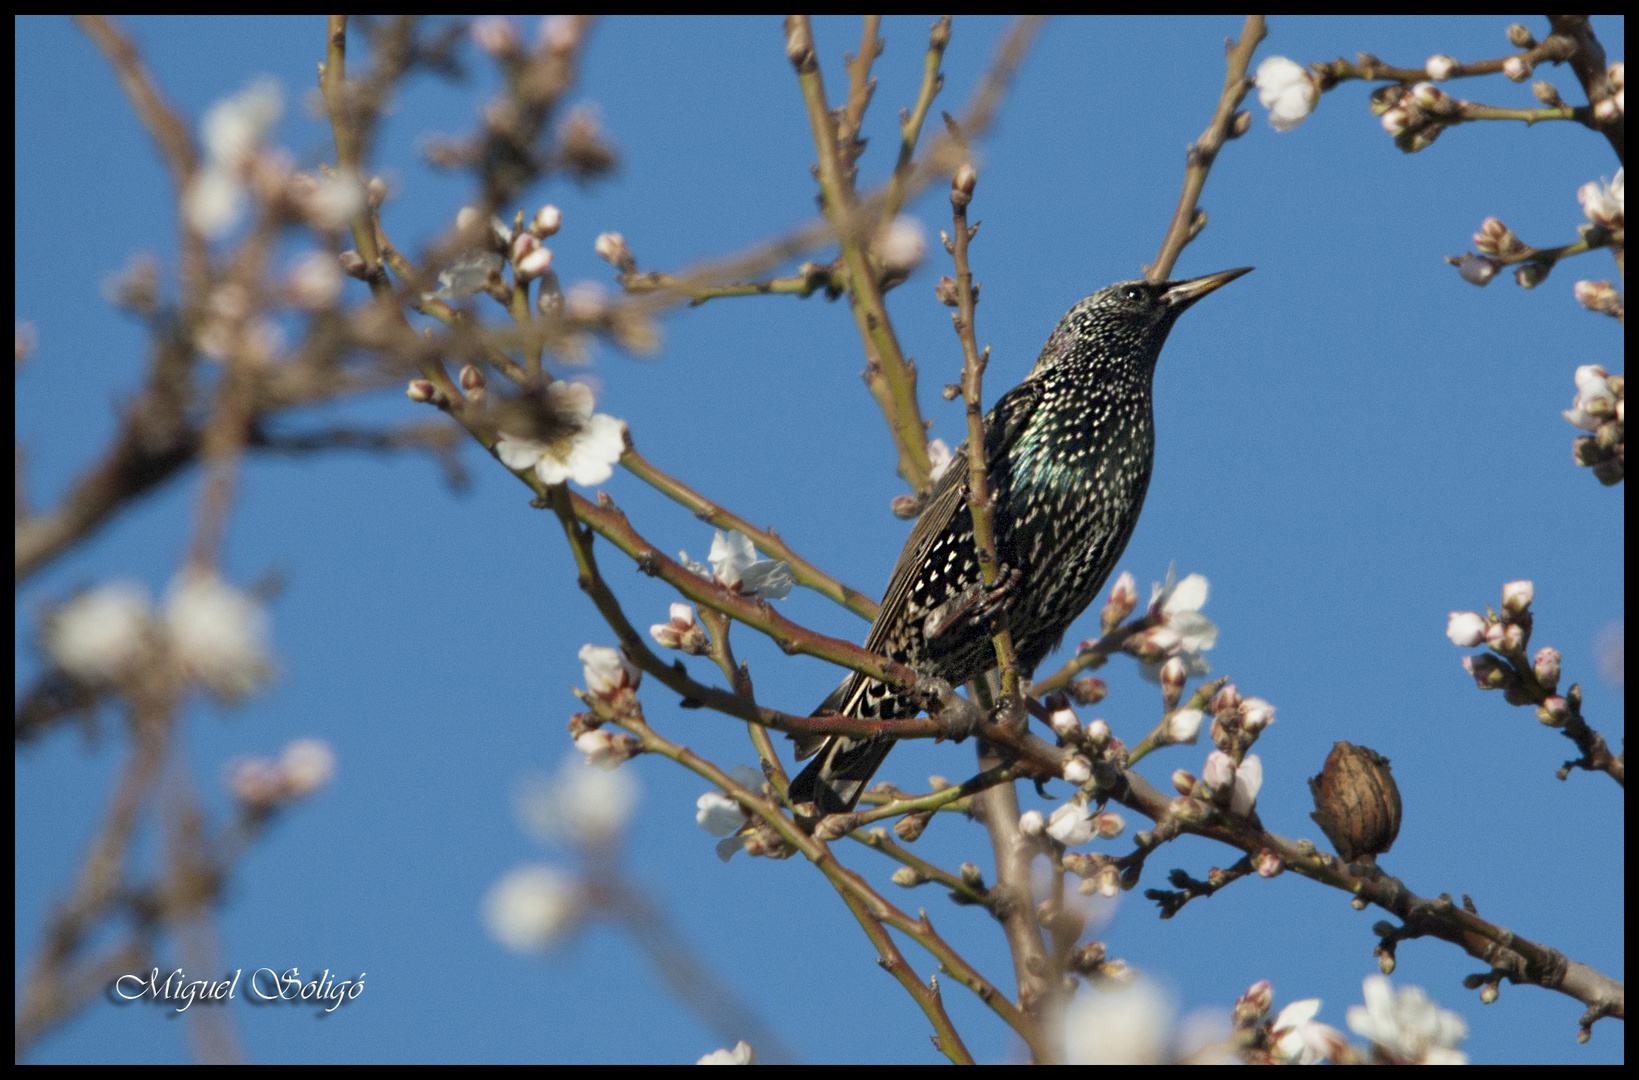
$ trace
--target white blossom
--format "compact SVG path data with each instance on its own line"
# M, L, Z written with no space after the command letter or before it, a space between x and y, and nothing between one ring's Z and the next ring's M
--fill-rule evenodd
M1079 787L1091 779L1091 766L1089 761L1084 757L1078 755L1070 758L1063 769L1063 778L1067 782Z
M58 665L71 676L90 681L107 681L139 658L151 626L151 617L148 598L141 586L128 582L116 582L81 594L70 601L52 615L45 633L46 648Z
M930 483L937 484L948 470L953 459L953 455L949 446L941 438L928 441L927 447L930 465Z
M716 854L725 863L744 846L745 837L738 835L752 819L736 801L720 791L713 790L702 794L697 800L696 823L713 837L722 838L716 846ZM764 777L760 771L745 765L736 765L730 771L731 778L738 784L755 792L762 791Z
M573 742L576 749L585 755L585 764L604 770L614 770L631 755L631 745L628 739L600 729L595 729L576 736Z
M1172 742L1187 744L1196 743L1204 716L1202 710L1185 708L1176 710L1168 719L1168 735Z
M208 238L217 238L238 222L244 203L244 172L269 131L277 123L282 112L282 96L276 81L263 77L235 96L214 103L201 120L201 140L206 153L206 162L193 178L182 204L190 226Z
M495 446L497 457L513 471L533 470L543 484L554 485L571 480L583 487L605 482L612 474L614 465L625 451L625 435L623 422L608 415L593 412L593 396L591 388L582 383L558 381L546 387L547 404L565 431L550 443L501 433Z
M573 925L578 909L578 890L574 882L553 867L537 864L516 867L493 886L484 900L483 918L490 935L507 948L524 953L542 951Z
M1466 1064L1469 1058L1455 1048L1467 1036L1467 1025L1458 1014L1438 1007L1421 988L1413 986L1395 991L1390 980L1383 975L1371 975L1363 981L1364 1006L1351 1006L1347 1013L1347 1024L1356 1034L1368 1039L1393 1061L1408 1064Z
M1611 182L1597 181L1588 183L1579 188L1577 196L1589 221L1612 231L1621 230L1624 226L1625 201L1624 196L1624 169L1619 169Z
M1042 814L1036 810L1030 810L1021 814L1018 825L1019 831L1024 836L1033 838L1041 836L1045 830L1045 821Z
M1318 102L1320 92L1317 80L1306 68L1287 58L1278 56L1265 59L1257 70L1255 79L1260 103L1269 111L1270 124L1279 131L1290 131L1312 113Z
M1056 808L1049 817L1046 829L1048 835L1067 847L1073 847L1089 842L1097 832L1097 822L1088 805L1078 799L1074 799Z
M1275 1040L1275 1054L1290 1064L1313 1065L1325 1061L1336 1060L1347 1046L1346 1038L1335 1027L1313 1021L1322 1004L1320 999L1312 998L1293 1002L1283 1008L1269 1028Z
M475 294L487 288L492 276L500 273L505 264L504 258L494 251L477 251L462 255L438 274L439 288L432 294L433 298L448 301L458 300Z
M310 222L326 230L337 230L353 219L365 208L368 199L364 182L358 173L350 170L341 174L320 176L313 192L304 202L303 208Z
M287 278L287 288L293 301L299 306L311 310L325 309L334 304L340 294L342 283L341 267L335 256L325 251L312 251L298 260Z
M207 571L188 570L172 583L166 611L166 624L178 655L194 676L219 697L238 698L251 692L270 677L272 664L268 642L268 623L265 611L256 600Z
M886 270L904 272L913 269L924 257L926 249L925 231L921 222L912 216L900 215L877 237L876 250Z
M1585 431L1597 431L1604 421L1614 415L1615 393L1610 389L1607 370L1599 365L1582 365L1577 368L1574 377L1577 389L1571 409L1563 412L1563 417L1574 426Z
M782 599L789 595L794 582L789 565L785 561L760 560L750 538L736 529L726 534L717 530L708 557L711 570L689 559L686 552L680 552L680 561L690 570L757 599Z
M1228 754L1220 750L1213 750L1208 756L1202 770L1202 782L1215 791L1221 790L1233 784L1236 768L1233 758Z
M699 1065L755 1065L756 1061L754 1048L745 1040L741 1040L731 1049L718 1049L701 1057L695 1064Z
M1066 1063L1073 1065L1155 1065L1167 1061L1171 1033L1173 1009L1163 992L1148 980L1140 979L1117 991L1108 992L1095 988L1083 988L1067 1010L1064 1021Z
M1449 613L1446 634L1453 644L1460 648L1469 648L1479 646L1484 640L1487 624L1486 619L1477 613L1465 611L1461 612L1454 611Z
M1210 672L1210 665L1201 654L1215 647L1217 626L1199 612L1209 595L1209 581L1203 574L1190 574L1180 581L1175 581L1175 568L1169 567L1166 584L1152 583L1151 610L1159 612L1165 619L1164 625L1147 632L1148 640L1181 659L1189 677L1200 677ZM1154 663L1139 663L1141 677L1159 684L1162 660Z
M1255 807L1257 795L1263 781L1261 760L1257 754L1247 754L1235 770L1234 785L1230 809L1235 815L1244 817L1250 814Z
M641 679L641 671L619 651L612 648L587 644L577 654L583 665L583 673L589 692L598 696L611 694L624 687L636 688Z

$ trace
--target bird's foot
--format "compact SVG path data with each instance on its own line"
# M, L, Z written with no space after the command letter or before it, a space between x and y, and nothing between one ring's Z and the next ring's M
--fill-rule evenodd
M937 608L926 617L923 626L924 639L932 646L959 629L971 631L988 629L996 617L1008 608L1022 578L1021 573L1004 565L999 566L995 584L988 586L977 583L966 588L956 597Z

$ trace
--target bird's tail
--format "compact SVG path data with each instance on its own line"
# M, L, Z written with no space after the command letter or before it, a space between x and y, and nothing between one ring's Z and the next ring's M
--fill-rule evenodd
M896 740L882 736L860 739L837 736L793 736L798 760L814 758L791 783L788 794L792 804L813 803L818 816L850 812ZM848 704L859 699L855 677L849 676L811 715L848 713Z
M853 809L870 780L897 740L890 737L878 736L861 739L833 736L826 739L813 759L791 783L788 796L793 804L813 802L818 816L848 812Z

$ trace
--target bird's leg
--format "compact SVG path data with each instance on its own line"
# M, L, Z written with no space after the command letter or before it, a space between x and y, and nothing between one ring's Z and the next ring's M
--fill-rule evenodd
M981 583L974 583L950 600L934 609L924 620L923 634L932 654L939 655L942 643L948 649L950 642L941 643L940 638L955 640L966 638L971 632L987 632L994 618L1008 607L1023 577L1019 571L1009 569L1005 564L999 567L996 582L988 587Z

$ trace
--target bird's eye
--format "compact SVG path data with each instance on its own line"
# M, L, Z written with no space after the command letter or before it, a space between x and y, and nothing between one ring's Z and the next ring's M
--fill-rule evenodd
M1142 296L1141 290L1136 286L1129 286L1124 292L1125 299L1132 301L1138 301Z

